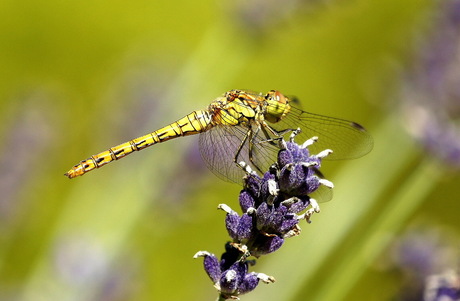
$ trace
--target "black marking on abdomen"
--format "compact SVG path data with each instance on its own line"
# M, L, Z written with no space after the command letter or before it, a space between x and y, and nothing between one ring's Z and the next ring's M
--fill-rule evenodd
M189 122L189 123L194 130L196 132L200 131L194 126L193 122L190 118L190 114L186 116ZM194 114L194 119L198 121L199 121L197 117L197 113L195 111ZM189 132L191 131L186 131Z
M142 145L142 144L146 143L146 140L145 139L136 143L134 143L134 145L136 149L143 148Z
M157 138L158 137L160 141L163 140L164 140L170 137L167 132L162 132L164 133L157 134Z
M115 156L117 156L122 153L124 153L124 149L121 149L116 152L113 152Z
M175 122L175 125L177 125L177 127L172 127L174 126L171 126L172 130L176 133L177 136L183 136L182 126L177 122ZM180 131L178 133L176 130L176 128Z

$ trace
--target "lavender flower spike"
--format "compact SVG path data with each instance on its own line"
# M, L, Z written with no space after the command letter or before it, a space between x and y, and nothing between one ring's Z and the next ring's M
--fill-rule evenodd
M310 154L308 147L316 142L318 138L314 137L299 145L294 141L299 129L292 133L289 141L280 141L280 149L277 160L264 175L260 176L249 167L244 161L239 164L246 172L244 179L244 186L239 196L240 207L243 213L239 214L229 206L221 203L218 208L226 213L225 223L227 231L233 242L226 243L225 252L219 261L214 254L203 251L198 252L195 257L204 257L204 267L206 272L219 292L220 300L231 299L237 299L239 295L252 291L258 284L260 280L266 283L274 282L274 278L261 273L248 272L248 268L256 262L247 258L251 256L256 258L276 251L283 245L286 239L300 234L299 221L304 220L310 221L312 214L321 212L318 203L311 195L321 189L329 191L333 188L333 183L318 176L322 159L328 156L333 151L325 150L315 155Z

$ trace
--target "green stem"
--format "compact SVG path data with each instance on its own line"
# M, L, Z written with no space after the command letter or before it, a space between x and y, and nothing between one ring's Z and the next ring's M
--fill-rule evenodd
M218 299L217 297L216 301L224 301L229 300L221 294L219 294Z

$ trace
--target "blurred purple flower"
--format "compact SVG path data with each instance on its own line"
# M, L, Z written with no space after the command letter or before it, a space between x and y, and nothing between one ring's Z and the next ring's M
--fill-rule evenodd
M226 9L226 11L232 11L232 16L244 30L245 34L251 34L254 36L263 36L266 31L275 26L287 21L300 11L305 11L313 7L318 4L326 4L334 1L316 0L238 0L230 2L231 7Z
M424 222L423 226L416 226L400 236L394 243L392 247L392 264L388 269L393 274L396 270L402 275L401 287L396 300L403 300L407 301L416 300L444 300L431 297L423 299L423 295L429 293L433 296L437 294L438 287L440 294L451 290L438 281L435 283L432 275L442 275L456 266L458 259L458 252L456 246L450 242L458 241L458 238L443 228L429 226ZM458 300L456 299L445 299L448 300Z
M460 300L460 278L458 272L452 270L448 270L444 272L444 273L428 277L426 281L426 285L424 297L424 301L455 301Z
M54 257L55 263L55 267L60 279L75 286L82 286L99 282L106 276L109 268L108 256L104 251L101 246L87 237L80 237L70 235L58 240L55 246L55 252Z
M14 98L10 102L15 104L10 110L8 117L2 120L4 128L2 139L3 146L0 151L0 220L2 223L14 221L17 217L17 211L21 206L18 197L32 178L41 171L35 166L40 166L44 157L55 140L55 126L52 125L58 122L53 116L52 103L52 97L46 92L38 89L20 97ZM5 227L5 223L1 226Z
M448 0L444 1L437 1L437 9L431 24L431 30L417 47L416 59L413 66L408 70L405 79L403 111L410 133L419 140L428 151L450 164L460 166L460 128L459 124L460 110L460 0Z

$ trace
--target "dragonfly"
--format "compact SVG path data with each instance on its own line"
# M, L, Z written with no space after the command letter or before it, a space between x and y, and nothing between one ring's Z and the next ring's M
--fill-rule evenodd
M71 168L65 175L69 178L81 176L92 170L99 168L109 163L120 159L132 153L156 144L180 137L199 134L199 144L201 154L208 168L221 178L227 181L242 184L245 171L239 164L242 160L254 170L265 171L275 162L281 146L278 142L288 134L300 127L301 131L296 137L296 141L304 141L314 136L318 137L318 141L309 147L311 153L317 153L325 149L334 150L327 158L333 160L358 158L370 152L373 147L373 140L370 134L359 124L348 120L325 116L304 111L296 107L293 99L274 89L265 94L244 90L230 90L210 103L206 109L194 111L176 121L148 134L111 148L80 162Z

